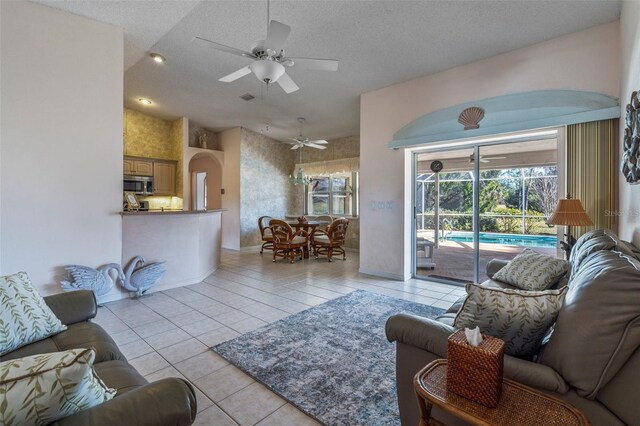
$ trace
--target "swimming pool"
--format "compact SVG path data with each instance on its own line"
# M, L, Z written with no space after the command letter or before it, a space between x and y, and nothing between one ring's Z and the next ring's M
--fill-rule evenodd
M484 233L482 232L478 234L480 243L522 246L527 247L552 248L557 247L557 236L537 235L503 234L504 233ZM465 242L473 242L473 233L469 232L455 231L446 235L445 239L450 241Z

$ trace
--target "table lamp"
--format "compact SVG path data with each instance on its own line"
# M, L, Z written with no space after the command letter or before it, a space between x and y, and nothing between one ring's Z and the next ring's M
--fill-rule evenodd
M566 199L560 199L553 213L548 220L548 224L557 225L564 225L567 227L567 231L565 235L567 237L567 241L560 241L561 248L565 251L567 260L569 259L571 250L576 241L576 240L571 234L571 226L589 226L594 224L587 214L579 199L572 199L568 193Z

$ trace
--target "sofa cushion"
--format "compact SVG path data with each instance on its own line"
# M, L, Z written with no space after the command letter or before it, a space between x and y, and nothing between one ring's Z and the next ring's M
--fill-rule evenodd
M92 348L96 351L95 359L97 363L112 360L126 360L115 343L105 330L95 323L83 322L70 325L67 330L60 333L54 336L29 344L2 356L2 360L14 359L44 353L57 352L77 348Z
M598 251L608 250L620 252L628 256L637 258L638 257L634 250L635 247L631 244L620 239L613 232L603 229L599 229L585 233L577 240L572 249L570 258L571 262L571 275L574 275L580 268L583 261L590 255Z
M36 355L8 361L0 362L0 390L3 402L0 406L0 416L4 424L44 425L100 404L113 398L116 391L107 387L95 373L92 367L95 354L92 349L75 349L67 351Z
M604 387L640 345L640 334L637 329L640 325L640 261L615 251L598 251L587 257L571 280L564 307L560 311L553 333L541 354L540 362L553 368L561 374L569 384L576 388L578 394L589 399L595 398L599 388Z
M468 296L455 319L454 328L462 328L479 326L482 332L501 339L505 341L505 353L515 356L531 356L537 352L545 335L554 322L558 312L562 305L567 289L539 291L528 291L492 288L470 283L467 287Z
M0 277L0 356L5 354L25 345L42 339L65 330L67 327L61 323L32 285L26 273L20 272L13 275Z
M133 366L125 361L119 360L115 360L96 363L94 366L96 373L104 382L109 387L117 390L117 395L119 396L135 388L146 385L148 383Z
M552 286L566 274L569 268L569 264L564 260L541 254L530 249L526 248L505 266L496 272L493 276L493 280L502 281L524 290L537 291L544 290Z

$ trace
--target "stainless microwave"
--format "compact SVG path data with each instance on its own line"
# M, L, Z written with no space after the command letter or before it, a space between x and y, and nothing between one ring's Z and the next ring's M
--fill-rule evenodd
M123 183L123 191L128 192L133 192L140 195L149 195L153 194L153 177L143 176L139 176L125 175Z

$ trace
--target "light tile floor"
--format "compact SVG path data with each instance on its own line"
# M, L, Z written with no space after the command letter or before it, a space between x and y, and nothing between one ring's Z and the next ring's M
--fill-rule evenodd
M128 299L109 303L99 309L95 321L109 332L133 366L150 381L168 377L181 377L191 382L196 390L199 410L195 425L312 425L316 422L212 351L210 347L311 307L360 289L425 304L447 308L464 293L464 288L419 280L395 281L364 275L358 272L358 253L348 253L346 261L306 260L292 264L282 261L272 263L270 255L253 252L236 252L224 251L220 268L201 283L151 294L139 299Z

